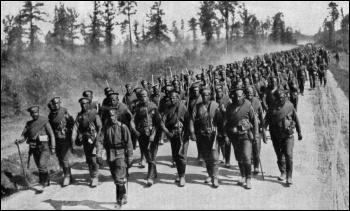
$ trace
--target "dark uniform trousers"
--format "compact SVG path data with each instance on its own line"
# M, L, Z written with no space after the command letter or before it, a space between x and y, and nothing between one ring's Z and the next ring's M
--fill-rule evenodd
M299 100L298 92L291 92L290 95L290 100L293 105L295 109L296 111L298 107L298 98Z
M99 165L96 158L97 158L96 153L93 152L97 150L95 148L95 144L96 140L93 144L88 143L88 141L84 141L83 147L86 158L86 161L88 165L91 179L96 178L98 177L99 171Z
M43 185L44 185L48 182L49 178L48 163L50 156L50 150L49 143L47 142L40 142L36 141L38 142L29 142L30 144L30 150L33 155L35 163L38 168L39 172L39 183Z
M187 158L187 153L189 144L189 140L186 140L182 142L179 135L177 135L170 139L172 154L172 156L176 164L177 169L179 176L180 177L186 176L185 175Z
M124 158L120 159L116 159L113 161L108 161L108 163L112 177L116 185L123 186L125 182L124 179L126 176L126 165L124 159ZM124 163L123 165L120 163Z
M213 147L215 136L214 134L208 134L210 135L199 133L197 133L196 136L197 140L197 144L199 152L200 153L201 153L206 164L207 171L209 176L212 177L217 178L219 173L219 154L218 149L213 149Z
M252 151L253 149L252 142L249 138L247 133L243 134L229 134L229 138L233 146L236 160L237 160L240 168L241 174L244 177L251 178L251 169Z
M316 80L316 76L314 72L309 72L310 87L312 89L316 88L315 87Z
M153 179L157 178L156 161L156 157L158 150L158 143L159 137L161 133L159 133L160 131L155 132L157 133L155 138L154 141L150 142L150 137L143 134L138 138L141 151L141 152L145 157L146 160L148 164L148 174L147 178L149 179Z
M65 169L67 169L71 167L70 159L71 157L71 149L70 151L71 145L69 140L68 140L70 136L68 136L64 138L60 138L56 136L56 153L59 163L59 165L63 168L65 176L66 175L71 173L69 172L65 172Z
M327 76L326 72L323 73L319 72L319 77L320 85L324 84L325 87L327 83Z
M231 144L226 144L225 139L225 137L223 136L218 137L220 136L217 137L220 144L220 149L222 153L224 158L225 158L226 163L229 163L230 159L231 151Z
M282 172L284 171L291 172L293 168L293 158L294 140L294 136L292 135L288 136L282 135L277 135L279 134L275 132L274 133L273 128L270 127L271 138L275 152L277 156L278 164L280 171Z
M260 157L261 145L262 133L261 134L260 132L259 137L257 137L257 143L253 142L252 145L252 159L254 167L258 167L260 163Z
M301 94L304 94L304 89L306 78L304 77L298 77L298 83Z

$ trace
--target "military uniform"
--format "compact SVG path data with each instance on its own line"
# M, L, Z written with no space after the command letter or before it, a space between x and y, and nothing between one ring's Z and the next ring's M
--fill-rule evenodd
M225 126L227 135L229 138L233 146L236 160L238 161L239 166L242 177L242 179L239 184L247 183L247 189L248 187L248 182L250 182L251 176L251 172L252 146L252 142L254 138L259 137L258 122L253 108L250 101L245 99L243 105L238 105L235 103L230 104L227 109L226 116Z
M134 93L129 93L131 94L126 93L123 98L122 101L122 103L126 105L129 109L130 110L131 110L132 104L133 101L137 99L136 94Z
M94 109L89 109L84 112L83 111L79 112L76 118L73 129L72 136L72 141L76 140L76 146L83 146L87 164L88 164L91 180L90 186L94 187L98 185L99 164L96 161L96 152L97 144L99 144L96 139L100 134L102 127L102 123L100 118L97 114L97 111Z
M100 144L98 145L97 152L97 156L101 159L102 154L102 150L101 146L103 146L106 151L107 156L107 160L110 170L113 179L116 186L116 198L119 205L125 204L127 199L126 198L125 178L127 175L127 169L132 162L133 156L133 147L130 133L128 127L124 124L118 121L107 121L107 122L102 131L99 140Z
M70 158L71 160L71 151L73 144L71 138L72 131L74 124L74 120L72 116L71 116L66 108L61 107L56 111L51 111L48 117L51 126L54 132L56 143L56 154L58 158L59 164L63 170L64 176L63 186L69 185L72 180L71 167Z
M50 180L48 168L48 163L50 156L50 150L52 154L55 152L56 144L55 137L48 118L43 116L39 116L38 119L34 120L28 121L22 133L20 142L27 140L27 145L28 143L30 148L29 153L33 155L34 159L39 171L39 183L43 188L50 185ZM36 107L30 107L27 111L31 112L35 110L39 113L39 107L35 106Z
M298 96L299 92L298 81L294 76L292 79L291 77L288 83L288 84L290 88L290 100L292 103L296 111L298 107L298 101L299 97Z
M325 63L321 63L319 66L319 71L318 71L320 83L321 87L322 85L323 83L325 87L327 83L327 65Z
M158 148L158 145L156 136L159 136L160 130L158 130L161 120L159 112L157 106L153 102L149 102L145 105L144 103L140 103L136 106L135 111L135 118L134 116L135 121L136 129L140 134L139 138L138 136L141 151L145 157L148 163L148 172L147 179L152 182L149 183L150 187L153 183L153 180L157 177L156 162L155 160ZM158 134L155 133L158 132Z
M301 65L298 69L297 74L297 76L299 88L301 95L304 95L304 90L305 82L307 78L307 69L305 65Z
M308 69L309 74L310 86L311 89L315 89L316 77L316 73L318 72L318 68L316 64L310 64L309 68Z
M286 101L283 106L276 104L267 114L265 118L265 128L269 125L271 138L275 152L277 156L277 162L279 169L281 172L281 177L279 177L279 180L284 180L287 173L287 179L292 178L293 164L294 132L295 127L299 135L301 133L301 129L299 121L295 110L292 104L288 101Z

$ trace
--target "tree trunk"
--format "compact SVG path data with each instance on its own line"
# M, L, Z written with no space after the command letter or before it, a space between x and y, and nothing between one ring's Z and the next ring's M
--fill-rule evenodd
M128 13L129 27L129 34L130 46L130 50L131 56L133 54L132 39L131 23L130 14L130 9Z

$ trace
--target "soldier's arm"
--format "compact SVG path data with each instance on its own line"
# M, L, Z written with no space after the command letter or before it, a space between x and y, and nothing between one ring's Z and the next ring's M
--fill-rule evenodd
M56 147L56 142L55 138L54 133L50 124L51 123L46 123L45 128L46 132L50 139L50 144L51 142L50 147L51 149L55 149Z
M266 93L263 94L262 105L266 112L268 109L268 108L266 100Z
M249 117L251 124L252 122L253 129L254 137L259 137L259 127L258 120L256 116L253 108L251 107L250 106L249 113Z
M294 108L293 111L292 118L296 125L295 124L296 127L296 131L299 133L297 134L301 134L301 128L299 120L296 112Z
M73 126L71 138L72 142L72 147L74 150L74 144L73 144L77 138L78 137L78 133L79 121L78 123L77 118L74 123L74 126Z
M124 128L124 139L127 144L127 148L128 154L124 156L128 156L128 160L130 164L133 158L133 146L130 132L126 126Z
M21 135L19 139L15 140L17 141L15 142L22 143L27 139L26 135L28 128L28 124L26 124Z
M197 112L197 107L195 104L193 110L192 114L190 114L190 118L189 125L190 129L189 127L191 133L194 133L195 132L194 125L194 120L196 116Z
M106 132L106 128L104 127L101 132L99 136L97 136L96 143L95 142L96 150L96 156L98 157L102 157L102 153L104 145L105 134L107 134Z
M101 119L97 114L96 116L96 121L95 119L96 127L97 137L100 136L102 129L102 123Z
M135 134L136 130L136 127L134 119L134 117L129 109L127 107L126 114L126 115L129 121L131 131L129 132L134 132Z
M217 108L214 118L214 123L217 127L218 129L218 133L220 136L224 136L225 132L224 131L224 124L223 117L220 110L218 109Z
M74 119L67 110L65 116L67 122L66 129L67 127L68 136L71 136L74 125Z

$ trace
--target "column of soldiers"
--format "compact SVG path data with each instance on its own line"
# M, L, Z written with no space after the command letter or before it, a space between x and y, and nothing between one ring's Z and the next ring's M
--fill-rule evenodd
M152 187L157 177L156 157L159 145L166 136L170 142L173 162L177 169L178 176L175 181L182 187L186 184L185 176L186 172L187 152L190 140L196 142L199 166L205 163L208 174L207 183L211 183L214 188L219 188L219 175L220 153L226 168L230 168L231 145L232 145L242 178L238 181L238 185L245 185L246 189L252 189L252 173L259 174L261 142L267 143L266 132L268 128L277 159L277 165L281 173L277 180L286 181L288 187L292 185L294 134L294 128L297 132L298 140L302 140L301 129L296 111L298 107L298 97L304 95L304 85L306 80L310 81L311 91L315 88L317 75L321 85L327 83L326 76L330 57L326 50L314 48L302 48L247 58L242 61L216 67L212 66L196 75L191 70L186 74L176 75L171 79L158 77L158 84L152 84L143 79L140 87L134 87L130 84L125 85L126 92L121 102L118 94L109 87L104 90L106 97L100 105L93 100L93 91L85 91L79 101L81 109L74 121L66 108L61 107L61 98L55 97L48 103L50 113L48 117L39 116L39 106L31 106L28 111L34 120L28 122L20 139L16 140L16 145L27 140L39 170L40 192L50 183L47 165L48 157L56 153L63 172L62 186L67 186L75 181L71 172L71 154L79 147L83 147L90 174L90 186L95 188L98 184L99 167L103 164L102 151L106 150L107 160L116 188L116 199L119 206L127 202L125 183L127 173L133 162L133 151L139 146L141 153L140 166L145 167L148 163L147 185Z

